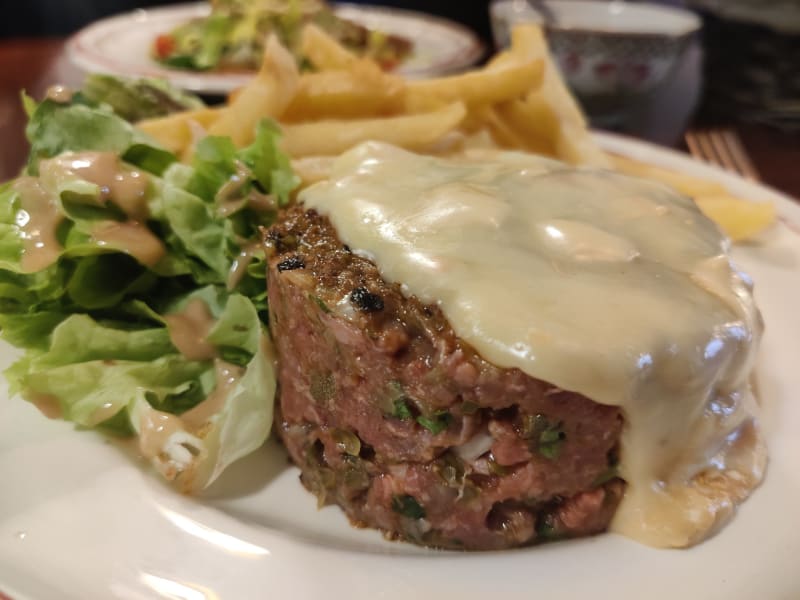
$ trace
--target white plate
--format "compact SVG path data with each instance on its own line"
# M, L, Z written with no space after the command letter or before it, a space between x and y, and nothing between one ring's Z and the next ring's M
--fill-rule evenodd
M370 600L523 598L582 599L588 597L659 600L796 600L800 595L797 561L800 551L796 514L800 501L800 368L800 229L800 207L783 195L694 162L677 153L621 138L602 135L599 139L607 149L693 174L718 179L742 196L775 201L783 220L757 245L736 247L735 257L753 276L767 328L757 372L757 385L767 411L764 420L770 442L771 461L766 480L719 535L690 550L654 550L613 534L508 552L470 554L429 551L406 544L386 542L376 531L353 529L335 506L317 510L315 499L299 484L297 471L273 443L234 466L202 498L183 497L171 491L118 445L109 443L93 432L77 432L67 423L46 420L31 405L0 392L0 588L16 600L120 598L231 599L269 598ZM6 364L13 354L5 347L0 356Z
M102 72L130 76L162 77L185 89L208 94L224 94L245 84L252 78L252 74L194 72L168 68L158 64L150 56L150 49L156 36L168 32L190 19L208 14L209 4L202 2L134 11L98 21L81 30L67 41L68 56L79 67L88 72ZM408 77L428 77L464 69L473 64L483 55L484 49L477 36L464 26L442 18L416 12L373 6L340 4L335 8L338 15L369 27L407 38L415 44L412 54L397 71Z

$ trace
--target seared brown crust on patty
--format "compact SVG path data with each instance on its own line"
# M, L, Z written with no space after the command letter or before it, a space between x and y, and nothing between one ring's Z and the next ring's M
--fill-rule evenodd
M327 218L294 206L265 234L271 256L268 280L271 329L278 353L279 407L276 429L302 473L302 482L324 503L339 503L354 524L380 528L388 535L431 546L470 549L497 549L604 531L621 497L625 484L613 474L622 419L618 408L604 405L530 377L517 369L502 369L482 359L470 346L456 336L439 308L404 296L399 285L385 282L373 263L352 253L340 240Z

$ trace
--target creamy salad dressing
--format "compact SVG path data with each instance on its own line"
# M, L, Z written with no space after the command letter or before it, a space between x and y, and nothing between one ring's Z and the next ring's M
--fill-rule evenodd
M111 152L91 152L64 153L56 158L41 160L39 164L40 178L24 176L15 181L14 188L20 195L20 208L15 218L23 240L22 268L27 272L39 271L56 262L63 250L57 236L58 228L64 218L64 211L56 192L62 184L75 180L97 185L96 205L102 206L111 201L129 218L125 221L99 221L91 231L92 238L98 245L111 247L131 255L144 265L153 266L167 253L164 244L142 223L149 215L147 199L150 182L146 175L123 165L117 155Z
M117 249L135 258L139 263L151 267L155 266L166 254L166 248L159 238L148 229L146 225L136 221L119 222L115 221L100 221L91 231L92 239L100 246Z
M191 360L210 360L217 356L216 348L206 339L215 322L208 306L204 301L198 298L194 298L188 302L184 310L165 316L164 318L171 341L181 354Z
M239 284L246 274L248 268L253 261L257 253L261 252L263 244L259 241L241 246L239 253L232 263L228 275L226 286L229 291L235 289Z
M98 425L115 416L119 412L120 408L118 402L106 401L92 412L87 426L93 427Z
M243 162L236 160L236 172L220 188L216 194L215 199L217 210L220 216L226 217L239 210L244 205L258 212L267 212L277 210L277 201L274 195L261 193L253 187L244 192L246 183L254 176L251 171Z
M20 229L23 245L23 251L20 262L23 271L30 273L44 269L56 261L63 249L57 238L57 229L64 217L57 200L43 188L38 179L24 175L14 182L13 187L20 197L20 208L16 215L16 224Z
M387 145L370 143L348 152L335 162L330 179L304 190L301 201L329 217L345 244L376 262L386 280L402 282L404 292L440 306L457 334L489 361L582 394L600 403L620 406L627 420L621 440L621 476L628 482L627 492L611 527L617 531L654 546L687 546L712 533L761 480L766 458L755 420L756 407L748 384L762 328L749 280L727 259L727 241L691 201L662 186L600 170L578 170L531 155L503 153L490 160L446 159L416 155Z
M58 103L66 104L70 102L74 95L73 90L68 87L61 85L53 85L48 88L46 92L46 98Z
M50 419L59 419L63 418L63 411L59 399L51 394L41 393L35 393L25 398L30 402L46 417Z
M179 352L190 360L214 360L215 386L202 402L180 415L160 411L148 406L139 412L139 446L143 456L149 459L163 458L159 465L164 475L171 480L175 475L175 458L176 446L182 446L184 450L177 449L179 456L190 447L196 452L204 451L199 439L204 438L214 417L221 413L229 396L236 389L246 369L220 359L216 348L206 338L216 322L208 306L203 300L196 298L189 301L183 310L164 316L170 340ZM160 455L169 456L171 460Z
M202 402L180 416L183 422L196 430L207 424L213 416L221 411L229 394L232 392L244 373L243 368L220 359L215 359L215 368L216 386Z
M95 184L99 189L98 204L104 204L111 200L131 219L142 220L148 218L147 194L149 180L146 175L136 170L124 167L117 153L87 151L66 153L51 159L41 161L39 167L42 180L56 190L60 181L76 178Z
M139 441L139 447L144 457L148 459L153 459L159 456L169 445L170 439L177 434L184 432L184 423L179 416L154 409L150 409L142 412L140 424Z
M204 437L206 428L214 417L223 409L228 396L239 382L244 371L241 367L216 359L215 364L216 386L203 401L181 415L177 415L150 408L141 412L139 426L139 447L143 456L149 459L158 457L174 444L195 446L200 449L202 444L193 444L194 436ZM164 465L171 468L168 460Z

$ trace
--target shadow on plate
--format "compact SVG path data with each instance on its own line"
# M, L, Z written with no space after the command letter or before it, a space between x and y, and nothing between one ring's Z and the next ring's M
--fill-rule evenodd
M212 501L223 501L252 496L259 493L291 466L286 452L280 444L270 439L258 450L238 460L228 467L212 485L197 496L197 498ZM156 474L148 462L141 455L135 438L115 438L100 432L95 432L104 444L109 444L122 454L128 461L152 475L149 479L173 493L177 492L171 484Z
M253 495L264 489L274 480L291 467L288 454L281 444L271 438L256 451L240 459L228 467L213 484L200 495L203 500L218 501Z

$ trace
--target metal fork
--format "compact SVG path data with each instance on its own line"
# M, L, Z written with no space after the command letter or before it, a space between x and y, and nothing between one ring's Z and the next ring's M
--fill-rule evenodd
M691 130L685 134L684 138L691 154L695 157L733 172L753 181L760 181L760 176L755 166L746 151L739 136L734 130L726 128L719 129L699 130Z

